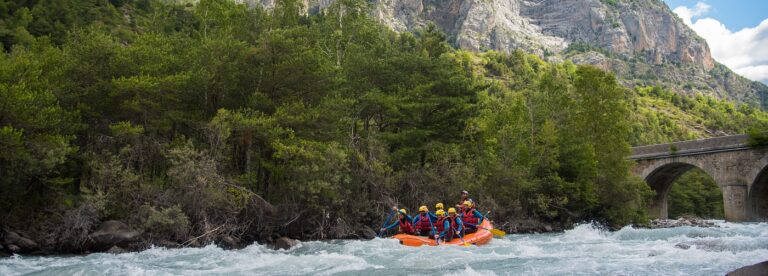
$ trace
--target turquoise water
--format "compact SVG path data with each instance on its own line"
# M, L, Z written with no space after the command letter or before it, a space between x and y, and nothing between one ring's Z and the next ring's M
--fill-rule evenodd
M109 254L96 254L72 257L34 257L16 256L0 260L0 275L274 275L594 275L723 275L729 271L747 265L768 260L768 223L739 224L717 221L718 228L685 227L670 229L636 229L629 226L614 232L607 232L588 224L580 225L563 233L520 235L510 235L502 239L494 239L489 245L478 247L463 247L455 246L414 248L401 246L396 240L387 239L317 242L305 242L287 251L270 249L261 245L253 245L243 249L228 251L212 246L202 248L174 249L155 248L141 252L115 255ZM677 248L678 244L690 245L689 249Z

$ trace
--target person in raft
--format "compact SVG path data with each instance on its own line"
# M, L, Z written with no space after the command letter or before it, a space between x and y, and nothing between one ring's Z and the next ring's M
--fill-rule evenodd
M469 201L475 204L474 199L473 201L470 197L469 199L468 191L464 190L461 193L461 200L456 204L456 208L462 208L462 206L465 201Z
M473 203L470 201L465 201L462 205L461 212L463 224L465 227L465 233L473 233L477 231L477 226L480 225L485 218L480 212L473 207Z
M416 235L423 236L431 236L436 233L433 227L434 223L436 222L437 218L436 216L429 212L427 206L421 206L419 209L419 215L414 218L412 225L414 226Z
M437 234L433 237L436 239L442 239L446 242L450 242L454 237L461 235L463 228L461 218L458 217L455 208L449 208L447 217L445 216L445 212L442 210L438 210L437 213L438 219L435 227L440 234Z
M389 229L393 229L394 227L398 226L398 233L409 234L411 235L414 234L413 222L412 224L413 219L408 215L406 209L402 209L398 210L396 207L392 207L394 211L398 212L398 219L391 224L381 229L380 232L382 232Z
M444 204L442 203L438 203L435 205L436 211L439 210L444 210ZM436 217L436 214L432 214L435 215Z

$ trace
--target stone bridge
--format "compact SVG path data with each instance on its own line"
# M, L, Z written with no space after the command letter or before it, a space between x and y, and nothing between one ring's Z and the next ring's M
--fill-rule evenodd
M629 158L637 162L632 172L644 179L656 193L648 212L652 217L663 218L668 218L667 203L667 195L673 182L681 175L690 169L699 168L712 177L723 193L725 218L730 221L768 221L768 147L751 147L747 145L748 135L736 135L715 138L677 142L669 144L664 144L634 147L633 153Z

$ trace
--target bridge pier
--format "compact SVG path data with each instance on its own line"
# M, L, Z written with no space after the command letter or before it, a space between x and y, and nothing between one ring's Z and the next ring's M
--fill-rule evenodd
M747 206L748 198L748 185L727 185L722 188L724 203L724 209L725 219L728 221L735 221L739 222L744 221L749 221L750 217Z

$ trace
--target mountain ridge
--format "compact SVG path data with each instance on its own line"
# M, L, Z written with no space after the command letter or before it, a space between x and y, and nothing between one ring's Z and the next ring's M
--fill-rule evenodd
M768 85L746 79L713 59L707 43L690 28L661 0L541 0L537 1L525 0L369 0L372 15L378 20L398 32L419 30L432 22L448 36L450 43L459 48L472 51L494 50L508 52L518 49L535 54L549 61L560 61L569 60L578 64L589 64L614 72L624 85L631 87L662 85L684 95L702 94L749 104L764 109L768 109ZM317 12L330 5L337 0L303 0L309 12ZM239 0L249 4L272 8L275 4L275 0Z

